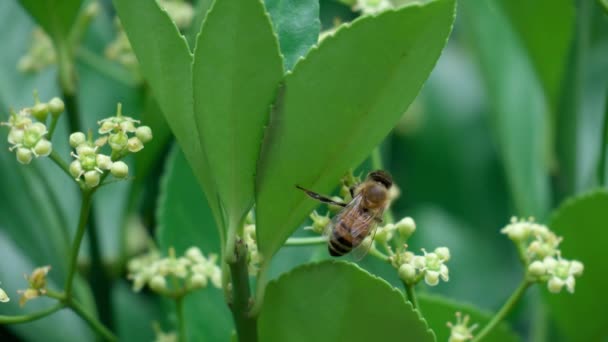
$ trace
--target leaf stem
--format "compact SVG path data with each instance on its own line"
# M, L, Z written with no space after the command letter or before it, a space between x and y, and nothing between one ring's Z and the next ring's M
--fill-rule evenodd
M315 237L296 237L288 238L284 245L285 246L305 246L316 245L327 244L327 240L328 239L323 236L319 236Z
M257 320L255 316L250 315L250 306L251 300L250 293L248 269L248 257L246 244L240 238L235 241L234 255L231 259L235 262L228 262L232 278L232 299L231 308L235 324L238 337L240 342L257 342Z
M513 293L497 313L493 317L489 323L478 333L472 341L476 342L480 341L486 337L493 329L497 327L500 322L512 311L525 292L531 284L528 280L523 279L519 286Z
M71 247L68 274L65 284L65 289L66 297L70 299L72 292L73 280L75 275L79 251L86 228L86 224L88 219L91 207L93 191L89 190L85 190L82 194L82 201L78 225L75 237Z
M418 310L420 313L420 309L418 305L417 297L415 291L414 285L403 282L404 287L407 295L407 300L411 303L413 308Z
M49 308L40 311L25 315L13 316L4 316L0 315L0 324L19 324L31 322L45 317L50 315L64 308L66 306L62 303L58 303L53 306Z
M184 315L183 300L183 296L179 296L175 298L176 309L178 328L178 338L179 342L185 342L187 341L186 334L186 329Z

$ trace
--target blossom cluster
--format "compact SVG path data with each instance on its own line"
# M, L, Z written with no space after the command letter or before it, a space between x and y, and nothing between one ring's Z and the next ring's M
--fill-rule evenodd
M221 288L221 270L217 265L217 255L211 254L206 258L198 247L191 247L180 257L176 257L174 249L170 248L168 257L162 257L158 251L153 251L131 260L128 265L128 278L133 281L133 290L137 292L147 285L151 289L156 292L165 295L170 295L183 294L199 288L204 288L208 286L209 282L217 288ZM168 276L174 278L178 282L172 283L167 281Z
M427 285L432 286L438 285L440 279L446 282L449 280L449 269L445 263L450 260L450 250L446 247L438 247L433 252L428 252L422 248L423 255L416 255L410 251L405 251L391 257L391 262L398 270L399 276L406 284L411 285L416 284L423 279Z
M525 219L518 219L513 217L510 223L501 230L502 233L507 235L518 247L526 264L527 270L527 276L530 281L539 282L546 282L548 290L553 293L559 293L565 287L572 294L575 289L575 278L582 275L584 267L580 261L564 259L559 248L563 238L557 235L546 226L536 223L533 218Z

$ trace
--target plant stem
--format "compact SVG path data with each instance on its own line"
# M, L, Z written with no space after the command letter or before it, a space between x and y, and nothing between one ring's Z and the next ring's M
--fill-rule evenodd
M178 328L178 338L179 342L184 342L187 340L186 337L186 329L184 316L183 301L183 296L178 296L180 297L175 298L176 309Z
M415 293L414 285L406 284L408 283L403 282L404 287L407 295L407 299L412 305L414 309L418 309L419 312L421 310L420 309L418 305L417 297Z
M13 316L0 316L0 324L18 324L30 322L43 318L52 314L64 308L66 306L62 303L57 303L57 304L47 309L25 315Z
M248 267L248 261L247 248L244 242L240 239L236 239L235 243L234 254L233 258L234 262L228 262L232 278L232 299L231 308L235 324L238 337L240 342L257 342L257 321L256 317L250 316L249 312L251 299L250 294Z
M73 281L76 271L78 256L82 240L86 229L86 225L91 206L93 192L90 190L85 190L82 194L82 201L79 220L75 238L74 239L70 253L70 259L67 278L65 284L65 293L67 298L71 298Z
M66 112L68 117L68 121L70 133L80 131L80 117L78 109L78 105L76 89L76 75L72 50L72 48L66 40L59 40L55 46L57 55L59 83L62 93L63 100L65 104Z
M601 143L600 150L600 157L597 170L598 174L599 185L604 187L608 186L606 182L606 173L608 166L606 163L606 155L608 152L608 94L607 92L606 100L604 117L603 118L603 126Z
M51 121L47 137L48 140L51 141L55 130L58 122L59 116L52 115Z
M323 236L320 236L316 237L300 237L288 238L284 245L287 246L303 246L314 245L327 244L327 238Z
M82 318L87 322L89 326L107 341L117 341L117 337L101 323L97 320L92 315L85 311L83 307L75 300L68 297L67 301L69 307Z
M69 167L67 163L63 160L55 150L52 150L51 155L50 153L49 157L69 178L73 179L73 178L69 170Z
M477 334L473 340L473 342L481 341L484 338L495 328L496 328L501 321L512 311L527 289L531 284L530 282L524 279L519 286L501 308L494 316L488 324Z
M112 311L112 306L111 293L112 285L107 271L103 264L102 256L100 246L97 221L95 217L95 206L92 204L88 221L89 253L91 261L91 268L93 271L89 273L88 281L91 285L96 305L100 320L109 328L113 328Z

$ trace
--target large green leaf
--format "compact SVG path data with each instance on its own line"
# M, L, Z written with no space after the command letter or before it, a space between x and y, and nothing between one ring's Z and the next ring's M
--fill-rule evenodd
M153 93L166 119L190 164L196 170L195 174L199 183L203 187L213 209L215 213L219 213L218 204L215 193L215 187L207 168L206 158L201 147L198 130L195 124L191 70L192 56L186 41L169 17L158 5L156 1L142 0L115 0L114 3L123 26L139 62L142 73L149 83Z
M269 282L258 324L260 340L265 342L278 341L288 341L292 342L307 341L323 342L346 341L354 342L361 341L434 341L434 336L417 313L405 300L402 294L383 280L370 274L351 263L329 261L301 266L270 283Z
M497 6L492 6L491 2L476 3L462 2L464 23L472 37L480 62L491 103L498 144L501 151L512 193L513 201L519 215L531 215L539 217L545 216L549 208L550 195L549 182L549 127L547 109L541 85L535 76L532 67L514 33L509 27L506 17Z
M565 239L560 246L563 258L580 260L585 265L585 271L581 278L576 280L576 290L574 294L565 293L555 294L550 294L545 290L550 307L550 312L557 322L557 326L570 341L599 341L607 338L606 321L608 314L608 299L601 295L605 290L605 277L608 272L608 265L603 257L608 239L608 233L606 229L608 220L608 192L604 189L567 200L554 214L550 222L550 228Z
M437 341L448 341L450 333L450 329L446 326L447 322L456 322L456 312L460 312L462 316L469 315L470 319L470 324L478 324L480 328L475 331L477 332L491 320L492 314L481 310L471 305L459 303L439 296L427 295L423 295L419 296L419 305L429 325L433 330L437 337ZM488 335L485 340L495 342L514 342L521 340L510 328L506 323L502 323Z
M254 196L255 170L265 126L278 84L283 75L282 62L269 18L260 0L217 0L208 13L197 41L192 69L195 119L209 163L207 167L213 176L223 211L225 228L237 226L253 204Z
M548 99L553 106L557 105L559 95L569 53L569 48L573 37L575 13L574 2L567 0L537 0L533 1L523 0L502 0L500 1L513 26L523 44L527 53L544 88ZM544 20L539 20L540 16Z
M186 249L192 246L198 246L205 255L212 253L218 254L220 250L220 242L211 211L201 190L193 185L196 180L182 152L176 145L166 163L166 171L162 181L157 218L159 226L157 232L159 246L165 254L170 247L174 247L178 255L183 253ZM186 296L184 304L188 341L227 341L232 330L232 319L221 291L210 286Z
M261 252L269 259L316 204L295 188L296 183L320 192L328 192L348 169L360 163L391 129L416 95L435 63L447 39L453 21L454 5L453 0L437 0L424 5L413 5L371 17L364 17L346 25L333 36L325 39L302 60L286 78L282 93L272 114L261 156L257 177L257 236Z
M21 4L44 30L55 40L65 39L68 35L71 28L75 20L82 2L82 0L19 0Z
M299 58L305 55L312 45L317 43L320 28L319 11L319 0L265 0L266 7L272 19L274 29L278 36L282 55L283 55L285 68L289 70L293 67Z

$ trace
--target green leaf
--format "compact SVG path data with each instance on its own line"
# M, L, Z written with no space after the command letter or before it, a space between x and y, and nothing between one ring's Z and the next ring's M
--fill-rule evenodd
M456 319L455 312L461 312L463 316L470 315L470 325L477 324L480 326L473 332L477 332L491 320L492 314L481 310L474 306L449 300L440 296L423 294L419 296L419 305L429 325L433 330L437 337L437 341L448 341L450 334L450 329L446 326L447 322L455 323ZM516 342L521 340L507 324L502 323L489 334L487 336L485 340L495 342Z
M220 250L220 244L219 237L211 211L201 190L192 186L196 180L182 152L176 145L168 158L161 186L161 192L157 214L158 228L157 234L160 250L166 253L169 247L174 247L179 256L188 248L192 246L198 246L206 256L210 253L218 254ZM187 296L184 300L184 306L188 341L227 341L233 328L231 316L221 291L210 286Z
M215 193L215 187L207 168L206 157L203 153L199 137L199 133L195 124L191 70L192 56L185 39L171 20L165 11L161 10L156 1L142 0L114 0L114 4L123 26L139 62L142 73L148 82L170 127L190 164L196 170L195 175L200 185L205 189L205 193L214 212L219 214L219 208Z
M192 69L194 98L195 119L209 163L207 167L214 178L224 216L224 229L237 226L253 205L255 173L261 143L271 104L275 96L277 86L283 74L278 46L270 21L260 0L217 0L208 13L197 41Z
M571 0L537 0L533 1L521 0L501 0L500 2L509 18L512 25L521 40L552 106L557 106L563 77L569 55L569 50L574 31L575 5ZM543 20L539 20L542 16Z
M550 307L550 311L560 330L570 341L598 341L606 339L608 335L605 318L608 314L608 299L601 294L605 292L605 276L608 272L608 265L605 261L606 242L608 238L606 227L608 220L608 192L604 190L599 190L569 199L554 213L550 222L550 228L565 239L560 245L563 258L580 260L585 266L584 274L576 280L576 290L574 294L565 293L551 294L545 291L546 297Z
M74 23L83 0L19 0L21 4L35 20L55 41L66 39Z
M371 17L364 17L344 26L332 37L326 38L301 61L296 66L292 73L286 76L282 96L277 103L268 128L258 168L256 201L257 219L257 234L260 251L268 260L317 204L295 188L296 184L321 192L328 192L346 171L363 161L394 125L414 98L436 62L450 32L454 13L454 2L450 0L439 0L423 5L412 5Z
M427 327L425 322L404 298L402 294L383 280L371 275L354 264L332 261L301 266L269 283L258 323L260 341L312 341L321 342L348 341L352 342L381 340L386 341L434 341L434 334Z
M549 170L549 125L546 104L541 86L534 74L532 67L514 33L509 28L508 21L499 8L487 2L476 4L463 2L463 20L476 48L492 107L495 132L506 170L507 178L512 192L512 196L518 215L542 217L547 214L550 205Z
M272 19L274 30L278 35L279 39L279 43L284 60L284 67L288 70L292 69L299 58L306 55L311 46L317 43L320 29L319 10L319 0L265 0L266 7Z

